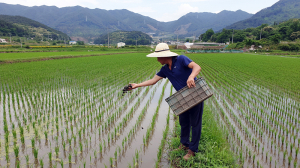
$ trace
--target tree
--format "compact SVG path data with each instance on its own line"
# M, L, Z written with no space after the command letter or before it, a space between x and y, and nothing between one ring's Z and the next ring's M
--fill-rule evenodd
M203 35L202 41L206 42L210 40L211 40L212 35L214 35L214 31L212 29L208 29Z
M281 39L281 38L280 34L276 34L270 37L271 41L275 44L279 44Z
M232 30L228 30L224 29L222 31L218 36L216 42L221 43L225 43L229 41L229 40L232 36Z
M254 43L255 42L251 39L246 39L245 42L246 45L249 46L253 45Z
M233 37L234 42L242 42L246 37L246 35L242 32L238 32L234 34L234 39Z
M80 45L84 45L84 41L77 41L77 44Z
M293 41L294 40L298 38L300 38L300 31L296 31L298 32L293 32L290 37Z

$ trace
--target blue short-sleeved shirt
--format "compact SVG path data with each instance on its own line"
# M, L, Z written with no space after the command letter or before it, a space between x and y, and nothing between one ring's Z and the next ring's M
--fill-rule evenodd
M157 75L164 78L168 78L174 87L177 91L186 86L188 84L186 83L188 78L192 72L192 69L187 66L193 61L187 57L183 55L179 55L181 56L173 57L172 59L172 63L171 70L170 70L168 65L167 64L163 66L162 67L160 71L155 75Z

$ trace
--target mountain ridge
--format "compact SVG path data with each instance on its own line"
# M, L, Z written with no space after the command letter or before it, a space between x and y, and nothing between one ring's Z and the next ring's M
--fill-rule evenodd
M85 8L80 6L59 8L54 6L36 6L30 7L19 5L13 5L2 3L0 3L0 14L11 15L20 15L37 21L55 29L63 32L71 36L86 37L84 38L92 39L97 37L104 33L120 30L127 31L141 31L145 33L166 34L178 34L184 36L198 35L211 28L217 30L236 22L242 20L249 18L253 15L240 10L236 11L227 11L225 10L217 14L205 12L193 13L189 13L181 17L177 20L169 22L161 22L147 16L132 12L126 9L116 10L106 10L97 8L93 9ZM222 15L227 15L227 17Z
M258 12L251 17L245 20L237 22L233 24L226 27L224 28L227 29L242 29L259 26L263 24L275 24L279 22L281 22L294 18L300 18L300 1L298 0L280 0L271 6L263 9Z

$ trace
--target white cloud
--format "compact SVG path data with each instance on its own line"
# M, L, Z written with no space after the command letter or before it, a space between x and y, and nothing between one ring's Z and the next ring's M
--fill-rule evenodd
M141 0L110 0L111 2L118 3L140 3L143 1Z
M192 7L191 5L187 4L181 4L177 7L179 8L173 13L170 12L160 13L159 16L154 17L155 20L156 18L156 20L165 22L177 20L178 19L184 15L188 14L186 13L195 12L199 12L199 11L198 7Z
M179 6L178 13L181 17L182 16L190 12L198 12L199 11L198 7L192 7L191 5L187 4L182 4Z
M145 13L149 13L156 12L155 9L154 11L152 7L137 6L139 7L126 8L129 9L127 10L137 13L141 13L141 14Z
M184 3L191 2L197 2L208 1L206 0L171 0L174 2L181 2L179 3L186 2Z

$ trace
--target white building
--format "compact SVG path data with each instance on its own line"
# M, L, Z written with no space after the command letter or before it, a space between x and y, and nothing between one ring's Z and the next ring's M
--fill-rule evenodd
M125 46L125 43L124 42L121 42L117 43L117 47L119 47L117 48Z
M1 39L0 37L0 43L7 43L5 39Z
M76 41L69 41L70 46L71 45L76 44Z
M191 46L195 43L191 43L187 42L183 44L187 47L187 49L191 48Z

